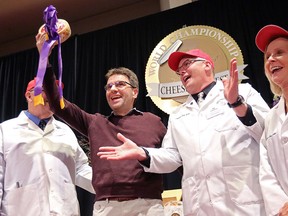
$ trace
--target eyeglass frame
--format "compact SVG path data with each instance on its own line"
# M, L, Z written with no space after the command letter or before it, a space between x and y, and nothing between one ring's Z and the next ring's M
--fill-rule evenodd
M130 83L126 81L120 81L122 80L106 84L104 87L105 91L111 91L111 88L115 85L116 88L119 89L124 89L124 87L126 87L128 85L133 88L137 88ZM120 86L122 85L122 87L119 87L120 84ZM124 84L125 82L125 85L122 84Z
M193 58L185 60L180 67L178 67L177 71L176 69L176 74L180 76L181 75L184 73L179 71L183 71L185 70L186 72L187 68L188 68L194 63L200 61L206 61L206 59L197 57L198 58Z

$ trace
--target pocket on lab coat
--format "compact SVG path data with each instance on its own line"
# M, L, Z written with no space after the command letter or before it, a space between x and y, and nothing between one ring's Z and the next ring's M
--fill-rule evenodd
M247 205L263 203L263 200L259 182L258 171L258 167L252 166L231 166L229 167L223 167L223 172L225 180L231 200L239 205Z
M281 161L281 165L282 164L286 162L286 166L288 166L288 164L285 159L286 158L288 158L288 139L287 137L283 137L279 138L279 134L275 132L267 137L266 140L266 144L267 152L270 160L270 164L271 162L274 168L275 167L279 166L279 161Z
M7 215L20 216L27 215L31 215L40 216L41 214L41 210L39 202L39 192L38 194L39 189L38 188L39 184L33 184L13 189L7 193L7 202L5 205L7 209Z

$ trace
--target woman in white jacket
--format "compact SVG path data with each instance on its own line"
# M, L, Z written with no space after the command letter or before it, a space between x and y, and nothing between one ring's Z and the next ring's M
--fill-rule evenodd
M265 74L269 81L272 92L277 96L281 96L280 102L272 108L265 121L265 130L261 139L260 156L261 160L260 169L260 182L264 198L267 215L279 215L281 216L288 215L288 120L287 116L288 106L288 31L276 25L267 25L260 30L256 36L256 44L260 51L264 52L264 64Z

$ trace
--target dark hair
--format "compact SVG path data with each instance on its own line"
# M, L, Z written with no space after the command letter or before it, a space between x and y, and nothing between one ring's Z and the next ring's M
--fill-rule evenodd
M106 80L108 80L112 75L119 74L127 76L131 85L136 88L139 89L139 82L136 74L131 70L127 68L123 67L119 67L117 68L113 68L108 71L105 76Z

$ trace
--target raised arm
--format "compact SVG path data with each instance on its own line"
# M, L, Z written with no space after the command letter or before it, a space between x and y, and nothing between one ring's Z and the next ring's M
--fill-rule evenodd
M224 96L228 103L231 104L235 104L239 98L240 95L239 94L238 83L239 85L238 75L237 62L235 58L233 58L230 62L230 76L229 78L225 78L222 80L224 87ZM233 109L237 116L241 117L245 116L247 112L248 106L246 103L244 103L234 108Z

